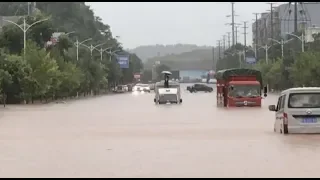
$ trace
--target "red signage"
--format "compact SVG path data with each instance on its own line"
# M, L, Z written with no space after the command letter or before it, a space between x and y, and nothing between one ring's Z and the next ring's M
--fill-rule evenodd
M141 75L142 74L137 73L135 74L134 75L135 80L136 79L140 79Z

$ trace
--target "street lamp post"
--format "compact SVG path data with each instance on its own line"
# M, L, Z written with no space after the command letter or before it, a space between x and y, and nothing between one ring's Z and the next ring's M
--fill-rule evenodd
M83 43L88 41L93 39L91 38L89 38L81 42L78 41L78 38L74 44L76 47L76 59L78 62L79 58L79 46L83 44Z
M35 22L30 25L26 23L26 19L27 18L23 17L23 24L20 25L12 21L8 20L3 20L5 21L15 25L16 26L20 28L23 32L23 36L24 50L24 56L25 58L26 48L26 34L29 29L33 26L44 21L49 20L49 18L48 18L41 20Z
M87 47L90 51L91 58L92 56L93 50L100 46L104 45L105 44L107 43L102 43L100 44L99 44L95 46L92 45L92 44L89 46L88 46L84 44L80 44L83 45L85 47Z
M104 52L112 48L113 47L109 47L104 49L100 48L101 49L97 49L95 50L99 51L100 55L100 59L102 63L103 56L103 52Z
M111 48L109 52L107 52L109 55L109 62L111 62L112 58L111 60L112 57L115 53L121 51L119 50L111 51Z
M305 41L305 37L303 33L302 33L301 37L298 36L294 34L291 33L287 33L285 34L293 36L297 38L301 41L302 45L301 48L302 52L304 52Z
M286 41L285 42L282 38L281 41L276 40L271 38L268 38L268 40L271 40L281 45L281 49L282 59L284 58L284 44L285 44L292 40L292 39Z
M265 50L266 64L268 64L268 52L269 48L273 45L268 46L267 44L264 46L262 46L258 49L262 49L261 48Z

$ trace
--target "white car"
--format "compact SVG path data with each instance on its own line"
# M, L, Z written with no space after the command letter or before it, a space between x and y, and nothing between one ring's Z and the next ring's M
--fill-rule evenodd
M134 91L143 92L150 92L150 86L147 84L136 84L133 88L132 90Z
M292 88L282 91L278 100L277 105L270 105L269 110L275 112L275 116L274 131L285 134L292 133L320 133L320 87L303 87L299 88Z

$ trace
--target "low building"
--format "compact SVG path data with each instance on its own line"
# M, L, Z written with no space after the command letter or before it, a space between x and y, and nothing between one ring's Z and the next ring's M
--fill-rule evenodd
M271 13L261 13L261 17L257 20L258 26L258 31L256 31L256 26L255 22L252 26L252 31L253 35L253 45L256 37L258 40L258 45L260 46L264 45L268 42L268 38L275 38L273 39L285 38L287 33L291 33L294 32L294 6L292 2L289 6L289 2L278 6L274 8L272 19L271 23ZM312 27L313 25L320 26L320 2L303 2L302 4L298 3L298 12L297 16L298 26L298 31L302 31L308 29L308 27ZM271 25L273 25L273 36L271 32ZM308 31L316 31L315 29Z
M307 29L306 27L305 34L305 42L312 42L314 41L313 36L313 34L317 34L320 33L320 27L308 27Z

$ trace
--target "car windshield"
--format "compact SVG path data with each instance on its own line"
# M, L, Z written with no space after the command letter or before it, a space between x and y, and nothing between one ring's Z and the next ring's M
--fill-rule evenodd
M288 106L290 108L320 108L320 93L293 93L289 95Z
M159 99L161 101L177 101L177 95L175 94L160 94Z
M234 97L256 97L260 96L260 85L233 85L233 90L230 90L229 95L229 96Z

